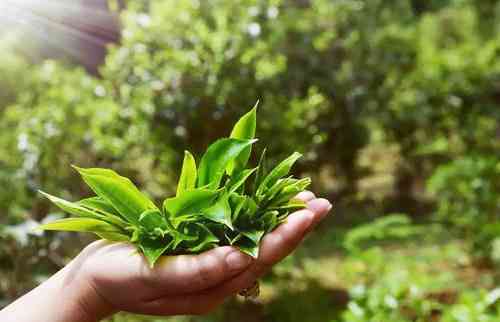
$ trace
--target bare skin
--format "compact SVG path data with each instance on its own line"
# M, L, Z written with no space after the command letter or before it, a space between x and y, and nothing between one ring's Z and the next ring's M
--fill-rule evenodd
M264 237L258 258L254 260L231 247L220 247L198 255L165 256L157 264L154 269L150 269L143 257L138 254L134 246L123 243L95 242L86 247L74 260L44 283L10 305L0 312L0 321L11 322L49 321L54 322L95 322L120 311L163 316L180 315L206 314L218 307L227 298L250 286L275 264L291 253L314 226L325 217L331 208L331 204L325 199L318 199L310 192L302 192L298 197L308 203L308 208L291 214L286 222Z

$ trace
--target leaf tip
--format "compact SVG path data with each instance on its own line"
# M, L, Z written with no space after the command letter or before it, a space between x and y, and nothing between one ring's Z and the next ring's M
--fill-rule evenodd
M252 109L252 111L255 111L256 112L260 103L260 99L257 99L256 103L255 104Z
M44 197L51 201L51 202L55 202L53 201L57 199L53 196L41 190L38 190L38 194L39 193Z
M85 169L73 164L71 164L71 167L79 173L82 174L85 170Z

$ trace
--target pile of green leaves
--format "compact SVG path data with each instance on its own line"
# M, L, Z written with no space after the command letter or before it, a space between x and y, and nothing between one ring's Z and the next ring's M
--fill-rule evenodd
M260 242L263 236L284 221L290 212L305 207L304 203L293 198L310 184L310 178L298 179L288 176L292 166L302 155L294 153L270 171L266 170L265 148L256 167L247 168L253 145L256 127L256 106L236 123L230 137L221 139L210 145L202 158L198 167L192 154L186 151L177 190L176 196L165 200L162 207L158 207L129 180L108 169L93 168L87 169L75 167L89 187L95 192L96 196L75 202L71 202L43 193L52 202L75 217L55 221L41 226L42 229L87 232L94 233L106 240L133 243L142 251L152 267L162 254L181 254L198 253L220 245L234 245L251 256L257 257Z

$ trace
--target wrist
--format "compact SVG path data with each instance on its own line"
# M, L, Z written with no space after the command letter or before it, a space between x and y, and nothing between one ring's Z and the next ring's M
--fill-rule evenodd
M92 285L92 280L82 271L85 271L78 266L77 261L73 261L49 279L33 290L20 298L8 306L0 312L0 320L3 322L17 322L40 321L38 320L57 322L96 322L114 313L112 307L103 299Z
M73 310L78 318L77 322L96 322L109 316L116 312L113 307L100 293L97 286L95 285L94 280L90 273L85 270L79 263L78 257L63 269L64 273L60 283L61 291L66 297L68 306L73 308Z

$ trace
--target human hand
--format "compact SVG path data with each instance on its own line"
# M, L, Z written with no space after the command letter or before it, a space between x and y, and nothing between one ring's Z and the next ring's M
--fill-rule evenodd
M122 243L111 243L104 241L95 242L85 248L69 266L66 276L67 283L78 283L89 290L88 295L81 302L83 312L97 320L118 311L155 315L205 314L216 308L228 297L250 286L274 265L293 251L304 237L331 209L331 205L326 199L318 199L310 192L303 192L297 197L307 202L308 208L292 213L286 222L264 237L258 258L254 260L231 246L219 247L199 255L165 256L151 269L143 257L139 255L133 245Z

